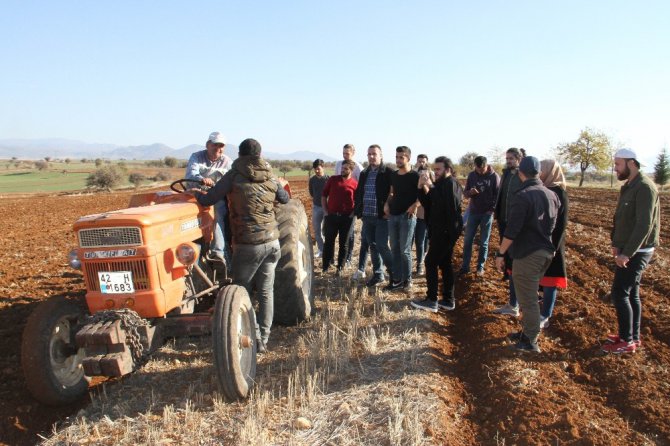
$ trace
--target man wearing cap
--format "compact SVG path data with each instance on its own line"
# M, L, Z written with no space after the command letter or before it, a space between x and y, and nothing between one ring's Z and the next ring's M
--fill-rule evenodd
M212 132L209 137L206 143L206 149L201 151L196 152L191 155L187 164L185 178L201 182L204 190L211 188L230 168L232 164L232 159L224 154L225 140L224 136L219 132ZM221 260L224 258L225 246L225 240L224 235L227 212L227 204L225 199L216 203L214 207L216 221L214 235L212 244L210 248L210 258L214 260Z
M502 272L505 267L504 255L509 254L512 259L512 275L514 279L514 289L522 311L522 331L510 335L510 339L514 341L516 350L539 353L538 341L541 318L537 295L540 280L551 263L555 250L551 237L555 225L560 203L555 193L546 188L539 179L540 163L534 156L523 157L519 165L519 177L522 182L520 188L511 200L505 231L496 259L496 267Z
M640 330L642 308L639 293L639 289L642 273L648 264L659 241L660 223L660 208L658 192L652 180L642 173L635 151L626 148L616 151L614 162L618 180L625 182L621 189L614 217L614 223L611 235L612 251L616 266L612 288L612 296L616 311L618 323L618 334L609 334L602 350L609 353L632 353L641 345Z
M261 158L261 146L255 139L245 139L239 146L239 157L233 162L230 170L205 194L196 192L196 198L201 205L210 206L227 198L229 205L233 249L232 258L232 278L234 283L245 287L250 296L255 296L259 303L256 328L259 353L265 352L273 319L273 291L275 268L280 258L279 232L274 210L274 200L286 204L289 200L288 194L283 188L287 181L273 177L271 166Z

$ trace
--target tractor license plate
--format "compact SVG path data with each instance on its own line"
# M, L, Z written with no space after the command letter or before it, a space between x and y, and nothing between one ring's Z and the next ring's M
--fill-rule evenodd
M121 272L98 272L101 292L107 294L134 293L134 289L132 277L132 272L128 271L123 271Z

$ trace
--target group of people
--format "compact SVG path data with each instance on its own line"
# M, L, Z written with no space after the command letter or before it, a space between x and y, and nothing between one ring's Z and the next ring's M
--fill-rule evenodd
M356 218L362 222L358 269L353 274L353 279L365 279L368 252L372 260L372 274L366 285L372 288L386 282L384 290L411 290L413 272L426 275L427 293L425 298L410 302L413 308L435 312L455 309L454 276L469 273L474 239L479 231L479 250L476 263L476 276L484 276L493 221L497 221L500 243L495 259L495 266L509 282L508 302L494 310L495 314L521 316L522 330L509 335L517 350L540 353L538 341L541 330L549 324L559 290L568 286L565 250L569 203L565 178L559 163L552 159L539 160L522 149L511 148L506 151L506 165L500 177L483 156L477 156L463 188L454 177L454 167L449 157L437 157L429 169L427 155L418 155L415 166L411 166L411 150L405 146L396 147L395 169L384 164L381 148L375 144L367 148L368 165L364 168L354 161L355 147L348 143L343 149L343 160L338 162L335 175L328 177L324 171L324 162L318 158L313 164L315 175L310 178L309 191L313 199L313 225L323 273L335 266L337 276L351 260ZM608 334L602 350L611 353L630 353L640 347L641 303L639 297L640 278L659 241L660 213L658 194L652 181L641 172L637 155L632 149L621 149L615 155L615 170L619 180L624 181L615 215L611 241L616 267L612 291L619 328L617 334ZM462 263L456 274L452 267L455 244L465 230ZM340 240L337 259L333 259L336 238ZM469 199L467 209L462 212L463 196ZM412 257L412 243L416 246L416 263ZM442 284L441 297L438 301L440 275Z
M509 336L520 351L539 352L538 336L551 317L558 290L567 288L565 244L569 202L563 173L557 161L526 156L523 149L510 148L506 152L506 165L500 177L482 155L475 158L473 171L469 173L464 188L455 178L452 160L439 155L429 168L428 157L420 153L412 169L410 147L396 147L394 169L384 163L380 145L368 146L366 168L354 161L355 147L349 143L343 147L343 159L337 162L335 175L327 177L322 159L315 160L308 190L313 199L312 223L324 273L334 266L337 275L352 261L356 219L361 220L359 260L353 279L365 280L367 260L371 258L372 272L365 285L372 287L384 284L387 291L412 289L412 273L426 275L427 291L425 298L410 302L413 308L430 311L455 310L455 275L470 272L473 240L479 231L479 250L476 265L476 276L484 275L493 220L497 220L500 242L494 265L509 281L509 300L493 312L521 317L522 330ZM215 207L215 231L207 258L228 263L234 283L244 286L259 302L257 334L259 352L265 352L272 324L274 272L281 255L273 205L289 201L284 179L274 177L270 164L261 158L261 145L251 138L240 142L237 160L224 155L226 141L220 132L212 132L204 150L193 153L188 162L185 175L203 188L193 192L199 204ZM660 209L658 193L652 180L642 173L636 151L622 148L614 155L616 177L623 182L614 216L610 249L616 266L611 292L617 315L618 332L607 336L602 350L612 353L630 353L641 347L640 328L642 307L639 294L641 277L659 243ZM455 274L452 267L455 244L465 229L461 267ZM463 197L469 198L467 209L463 212ZM230 232L231 247L226 242L225 232ZM412 255L412 243L416 246L416 263ZM335 239L340 239L335 260Z

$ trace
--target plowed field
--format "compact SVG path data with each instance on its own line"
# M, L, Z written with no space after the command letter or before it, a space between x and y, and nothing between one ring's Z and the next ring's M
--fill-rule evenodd
M570 188L571 211L568 238L569 289L559 295L555 313L541 339L542 355L527 357L511 352L505 335L519 328L516 319L491 315L491 310L506 300L506 286L490 263L483 279L471 275L458 279L456 312L431 316L432 355L444 383L437 391L447 407L457 407L459 412L440 414L445 423L458 416L464 429L447 437L438 431L430 434L438 444L670 444L670 254L664 245L670 236L667 224L670 196L662 195L662 243L642 281L643 317L643 348L632 356L601 356L599 347L607 333L616 331L615 309L605 299L612 280L613 263L609 251L609 231L618 192L609 190ZM0 260L0 444L35 444L38 434L49 435L52 424L74 416L84 404L57 409L38 404L25 389L20 366L20 338L27 316L43 298L60 295L83 295L82 276L67 266L67 254L76 242L70 229L77 216L125 207L131 193L114 194L5 196L0 202L0 217L3 245ZM293 191L310 207L305 182L292 181ZM420 294L425 281L417 279L415 294ZM498 242L494 229L491 246L494 250ZM460 262L460 246L455 261Z

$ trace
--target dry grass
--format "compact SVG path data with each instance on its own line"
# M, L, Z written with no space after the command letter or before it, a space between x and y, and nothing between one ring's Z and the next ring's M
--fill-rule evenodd
M429 433L437 430L437 416L444 408L431 389L445 384L428 352L428 336L432 323L422 314L408 310L407 295L386 295L379 291L369 296L366 289L353 287L347 278L333 279L324 277L316 293L319 312L313 321L294 328L276 328L270 346L274 350L260 359L256 387L248 401L227 404L218 393L211 358L210 338L180 339L161 348L143 369L119 381L105 385L92 397L92 403L68 424L54 430L53 435L43 441L46 445L79 444L158 445L162 444L317 445L411 445L434 444Z

